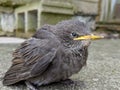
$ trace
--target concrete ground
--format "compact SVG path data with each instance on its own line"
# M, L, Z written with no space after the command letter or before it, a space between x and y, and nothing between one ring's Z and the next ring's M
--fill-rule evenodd
M12 37L0 37L0 44L1 44L5 43L3 44L14 43L21 43L25 41L25 39L18 38Z
M87 66L82 69L79 73L71 77L75 82L75 84L67 85L60 84L58 83L46 86L44 86L40 87L40 90L120 90L120 40L118 39L114 40L103 40L93 41L90 47L89 48L89 55L87 63ZM0 44L0 90L27 90L25 85L21 85L9 87L5 86L2 85L2 78L4 75L4 74L10 66L11 65L12 53L18 45L19 44Z

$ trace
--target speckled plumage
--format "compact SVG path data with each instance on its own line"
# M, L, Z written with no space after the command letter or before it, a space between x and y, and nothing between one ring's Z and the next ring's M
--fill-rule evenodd
M90 41L84 40L80 41L76 41L72 39L76 36L72 35L73 32L78 34L79 36L81 35L85 35L89 34L87 26L81 22L77 20L65 20L67 21L63 21L55 25L46 25L44 26L33 35L33 37L27 40L23 43L22 43L20 47L14 51L13 56L12 64L8 71L6 73L3 82L4 85L11 85L16 83L20 81L26 81L35 85L39 86L47 84L54 82L56 82L67 79L72 75L80 71L82 67L86 64L87 56L88 56L88 52L87 50L90 43Z

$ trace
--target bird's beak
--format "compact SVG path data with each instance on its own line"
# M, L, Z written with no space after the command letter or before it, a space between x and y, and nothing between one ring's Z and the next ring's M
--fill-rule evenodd
M90 40L103 39L105 37L103 36L96 35L90 34L92 35L86 35L75 38L73 39L76 40Z

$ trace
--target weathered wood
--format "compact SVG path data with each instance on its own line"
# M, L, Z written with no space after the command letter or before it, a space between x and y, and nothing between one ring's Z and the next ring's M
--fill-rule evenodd
M81 13L79 14L83 13L81 14L93 15L97 15L98 13L98 0L93 0L95 1L91 0L93 1L89 0L75 0L73 1L74 7L75 10L73 10L77 13Z
M117 25L113 24L115 25L111 24L107 24L101 25L102 24L97 24L96 27L99 28L106 28L107 29L120 31L120 25Z
M32 2L39 1L37 0L0 0L0 5L4 6L8 6L21 5L26 4Z

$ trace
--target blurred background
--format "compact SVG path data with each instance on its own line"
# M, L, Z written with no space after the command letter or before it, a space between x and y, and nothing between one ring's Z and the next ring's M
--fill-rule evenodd
M30 37L33 33L43 25L46 24L55 24L60 21L62 20L71 19L78 19L88 24L93 31L96 31L101 34L107 37L108 38L119 38L120 36L120 32L119 34L120 28L120 0L0 0L0 36L14 36L26 38Z

